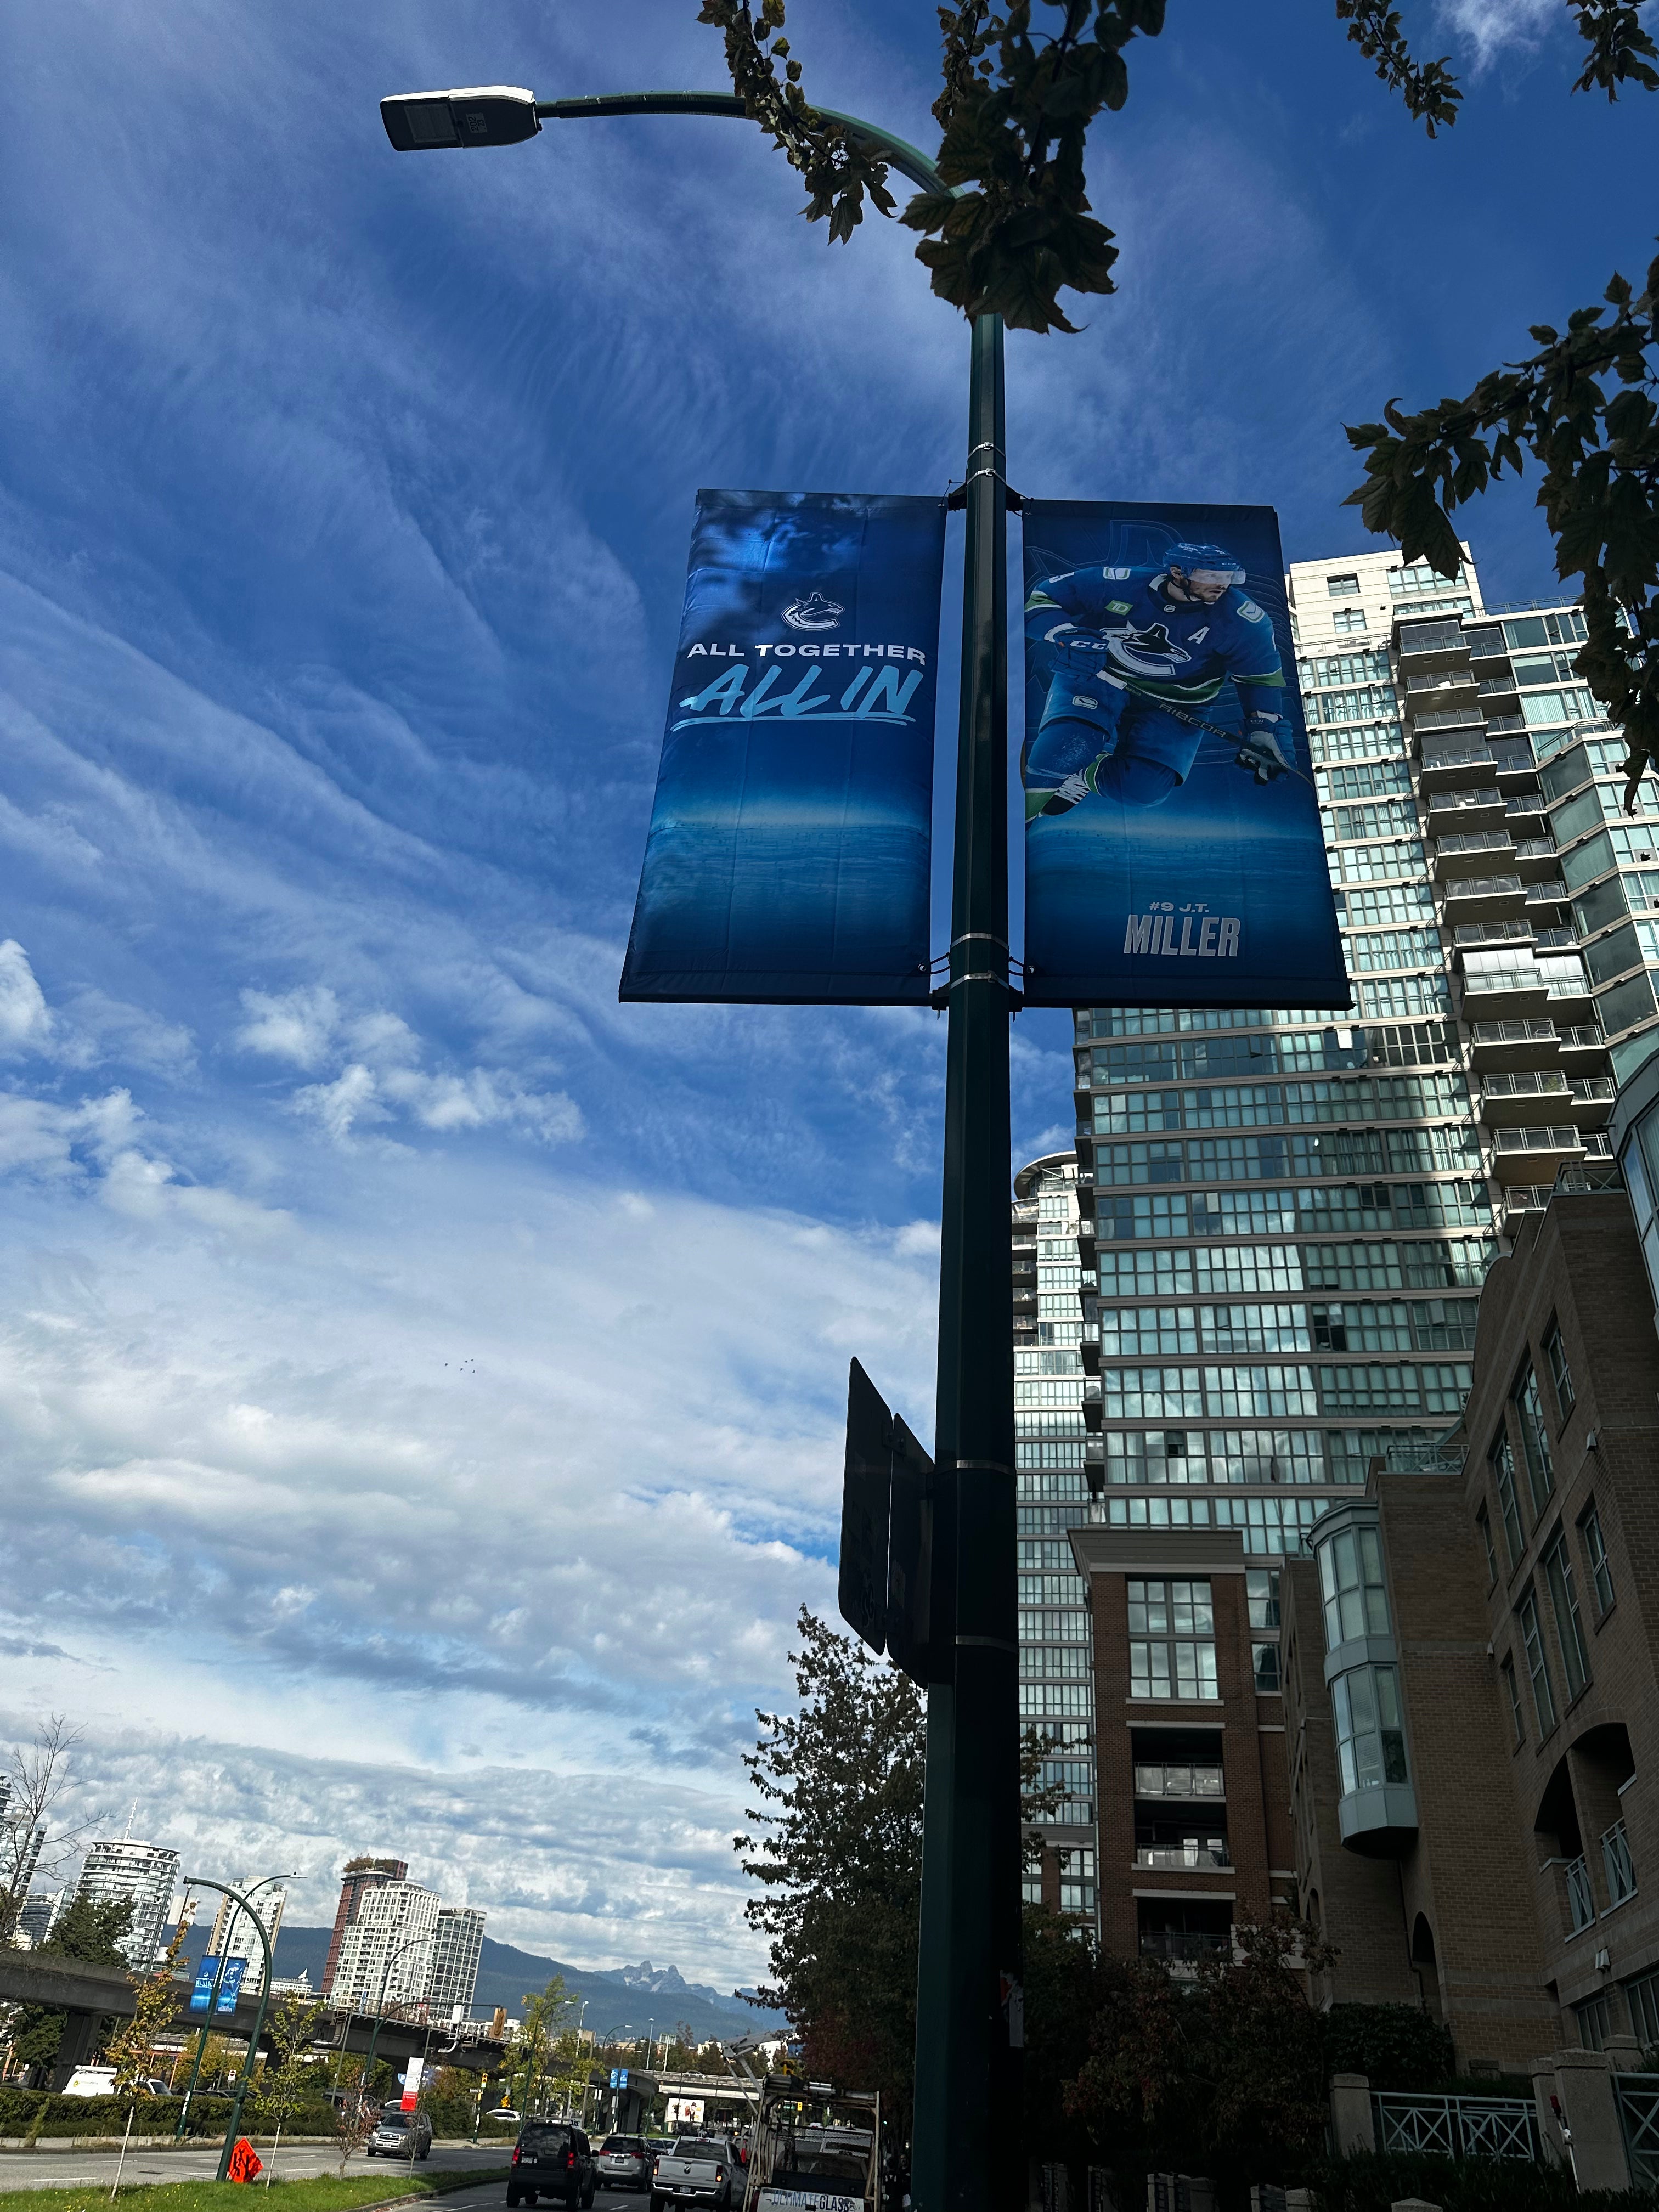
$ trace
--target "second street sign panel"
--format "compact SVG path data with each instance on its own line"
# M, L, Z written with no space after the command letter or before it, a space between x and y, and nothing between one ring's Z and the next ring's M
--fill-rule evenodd
M1026 810L1025 1001L1344 1009L1351 1005L1295 669L1277 519L1270 507L1027 501L1024 507L1026 730L1021 764Z

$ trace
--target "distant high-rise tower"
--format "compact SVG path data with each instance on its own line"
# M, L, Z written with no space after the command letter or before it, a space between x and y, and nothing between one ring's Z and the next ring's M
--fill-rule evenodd
M328 1996L334 2004L372 2011L424 2005L430 1988L441 1904L437 1893L418 1884L399 1880L384 1881L360 1896L356 1915L344 1931Z
M394 1858L364 1856L349 1861L343 1869L341 1892L323 1977L324 1995L331 1995L343 1937L356 1918L364 1895L387 1882L405 1881L408 1874L408 1863Z
M241 1987L251 1993L258 1991L264 1981L264 1948L251 1920L249 1910L228 1898L221 1900L207 1948L210 1954L229 1960L240 1959L246 1963ZM261 1888L252 1899L252 1906L266 1930L274 1954L287 1901L286 1887ZM258 1877L247 1875L238 1886L246 1893Z
M99 1904L118 1901L129 1903L132 1909L129 1931L118 1941L118 1947L136 1972L147 1974L154 1966L171 1901L179 1881L180 1860L177 1850L128 1838L94 1841L89 1847L77 1887L77 1896Z
M444 1905L438 1915L428 1994L429 2015L437 2021L466 2017L471 2012L480 1962L485 1914L479 1909Z

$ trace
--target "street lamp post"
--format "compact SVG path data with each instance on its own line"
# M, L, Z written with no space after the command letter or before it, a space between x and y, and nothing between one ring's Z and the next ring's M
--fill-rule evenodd
M203 1877L188 1877L185 1883L186 1889L206 1887L228 1897L251 1917L260 1941L264 1959L264 1974L246 2057L238 2072L237 2083L216 2177L222 2182L226 2179L249 2079L257 2057L274 1973L272 1946L261 1918L248 1901L252 1893L242 1893L228 1885ZM234 1914L226 1938L227 1949L234 1919ZM279 1881L293 1877L280 1875L266 1879Z
M185 2130L190 2107L196 2088L230 1952L230 1944L240 1908L240 1905L227 1925L223 1951L218 1959L210 1994L207 2018L198 2034L196 2053L175 2130L175 2142L181 2139ZM246 1893L249 1899L264 1887L295 1877L291 1875L280 1874L262 1879ZM199 1882L191 1886L220 1887L211 1883ZM258 1913L252 1916L258 1924Z
M981 2212L1019 2200L1022 2020L1012 1369L1006 1291L1011 1259L1007 832L1007 606L1003 329L1000 317L982 314L971 323L968 448L963 491L967 525L951 934L945 1001L948 1010L933 1572L912 2187L915 2212ZM380 103L386 134L398 151L514 143L537 135L545 120L668 113L744 118L744 102L731 94L656 91L539 102L529 92L501 87L401 96ZM861 118L819 110L927 191L947 190L936 166L914 147Z

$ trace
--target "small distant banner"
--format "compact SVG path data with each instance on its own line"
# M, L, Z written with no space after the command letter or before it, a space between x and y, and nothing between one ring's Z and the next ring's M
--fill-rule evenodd
M620 994L623 1000L880 1004L921 1004L929 996L929 877L935 689L945 527L942 501L911 497L703 490L698 494L686 595L653 809Z
M247 1970L247 1961L240 1958L230 1958L225 1961L216 2010L219 2014L232 2014L235 2010L242 1983Z
M412 2112L417 2108L423 2075L423 2062L417 2057L408 2061L404 2080L401 2100L401 2109L405 2112Z
M1277 517L1271 507L1027 501L1024 512L1026 655L1025 734L1021 757L1025 817L1025 1003L1347 1008L1351 1003L1296 672Z
M193 2013L208 2013L211 2008L213 1989L220 1962L217 1954L204 1954L199 1962L187 2008Z

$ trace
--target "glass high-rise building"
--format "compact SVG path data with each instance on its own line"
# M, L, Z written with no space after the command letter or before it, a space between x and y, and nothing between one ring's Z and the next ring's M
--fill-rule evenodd
M1608 753L1623 754L1568 665L1584 631L1574 606L1488 611L1471 562L1454 585L1393 552L1294 565L1287 580L1329 867L1355 998L1352 1008L1283 1012L1091 1008L1075 1014L1077 1147L1031 1164L1016 1178L1014 1299L1022 1715L1046 1737L1043 1782L1065 1795L1045 1833L1057 1852L1061 1907L1091 1913L1102 1884L1132 1885L1136 1869L1097 1864L1089 1623L1069 1528L1237 1528L1243 1542L1257 1694L1278 1692L1278 1568L1323 1510L1362 1482L1374 1457L1431 1464L1468 1391L1477 1294L1509 1218L1605 1153L1613 1078L1597 1011L1624 1028L1659 1021L1648 963L1659 972L1659 877L1641 874L1644 832L1615 826ZM1138 1863L1180 1864L1181 1805L1135 1805ZM1176 1741L1148 1773L1181 1771ZM1197 1843L1214 1808L1191 1808Z

